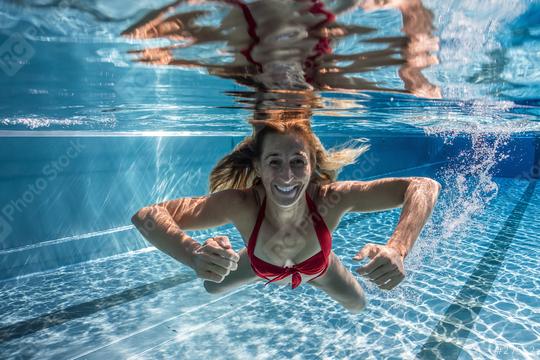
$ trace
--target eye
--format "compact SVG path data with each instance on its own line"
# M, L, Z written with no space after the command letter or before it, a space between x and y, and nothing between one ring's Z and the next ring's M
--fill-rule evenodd
M281 162L277 159L273 159L269 161L269 164L272 166L278 166L280 163Z
M304 159L299 158L292 160L293 165L297 166L301 166L305 165L305 163Z

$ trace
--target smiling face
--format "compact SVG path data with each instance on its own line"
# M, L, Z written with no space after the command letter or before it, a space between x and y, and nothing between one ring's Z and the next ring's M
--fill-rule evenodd
M303 196L310 181L312 173L312 165L310 161L309 149L307 144L301 137L294 133L283 134L271 133L264 138L261 156L255 163L258 172L266 192L266 196L277 205L283 207L288 207L293 205Z

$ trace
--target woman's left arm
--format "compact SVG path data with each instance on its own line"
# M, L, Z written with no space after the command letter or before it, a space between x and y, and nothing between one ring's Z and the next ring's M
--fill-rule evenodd
M366 265L355 270L377 284L380 288L390 290L400 283L405 277L403 266L403 261L411 249L428 219L436 202L441 186L438 182L432 179L423 177L412 177L408 178L385 178L367 182L357 181L334 182L332 188L339 196L338 206L342 207L342 211L363 212L384 210L402 206L402 211L397 226L386 245L368 243L355 255L354 260L360 260L367 256L372 260Z

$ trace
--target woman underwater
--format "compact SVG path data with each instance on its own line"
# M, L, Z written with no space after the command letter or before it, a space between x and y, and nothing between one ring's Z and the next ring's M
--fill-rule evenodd
M267 46L262 41L251 47L250 63L261 66L251 75L227 69L213 72L243 82L257 85L258 108L252 121L253 133L247 137L217 164L210 174L210 194L206 196L181 198L144 207L132 216L132 221L147 240L172 257L193 269L209 293L220 293L257 281L280 284L290 284L293 289L306 283L321 289L351 312L356 313L365 308L366 300L361 285L332 250L332 233L345 213L379 211L403 206L399 222L386 245L369 243L356 253L354 260L371 259L370 263L356 269L358 273L378 285L381 289L391 290L405 278L403 262L432 212L440 189L439 183L427 177L387 178L370 181L337 181L337 176L342 167L354 163L359 156L367 150L366 146L326 150L311 129L310 118L314 95L309 68L287 65L286 76L270 64L283 59L283 47ZM236 253L226 236L215 236L200 244L183 231L217 227L225 224L233 224L242 236L245 246ZM255 51L264 51L267 55L255 61ZM309 45L306 54L295 59L303 59L313 56ZM291 69L297 69L304 76L290 75ZM293 108L283 109L283 103L293 103ZM320 38L316 37L315 45L320 43ZM188 62L176 61L179 66ZM303 60L294 60L303 65Z
M132 217L132 221L145 237L158 248L194 270L204 281L204 288L211 293L223 292L259 280L292 285L293 289L304 282L321 289L351 312L360 312L366 305L365 296L359 283L331 249L332 241L331 234L345 213L377 211L403 206L399 222L386 245L367 244L354 256L354 261L369 257L372 261L356 270L383 289L392 289L405 278L403 262L432 211L440 188L440 184L430 178L387 178L370 181L335 181L340 167L353 162L364 151L365 147L326 151L318 139L311 131L307 120L271 121L254 120L254 134L248 137L218 163L210 175L211 194L200 197L176 199L143 208ZM215 236L200 244L186 234L184 230L206 229L232 223L241 234L246 246L236 253L226 236Z

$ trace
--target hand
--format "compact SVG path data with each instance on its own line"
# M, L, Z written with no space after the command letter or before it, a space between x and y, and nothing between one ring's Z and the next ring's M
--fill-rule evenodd
M221 283L228 274L238 268L239 255L233 250L231 245L227 236L216 236L205 241L204 244L193 251L193 268L199 278L214 282Z
M403 259L399 251L387 245L367 244L353 258L353 260L361 260L367 256L372 260L364 266L357 268L356 272L377 284L381 289L390 290L399 284L405 277L405 272L403 266Z

